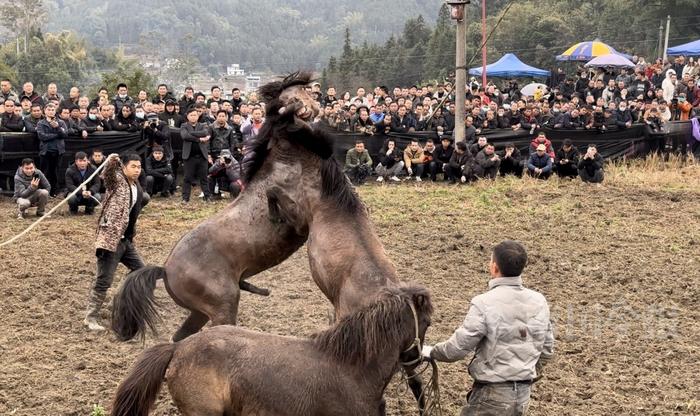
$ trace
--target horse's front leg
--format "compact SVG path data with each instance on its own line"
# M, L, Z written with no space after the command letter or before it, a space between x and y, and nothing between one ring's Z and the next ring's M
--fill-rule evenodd
M423 394L423 383L421 377L416 372L414 367L404 367L407 377L408 384L418 404L419 412L422 416L425 408L425 398Z

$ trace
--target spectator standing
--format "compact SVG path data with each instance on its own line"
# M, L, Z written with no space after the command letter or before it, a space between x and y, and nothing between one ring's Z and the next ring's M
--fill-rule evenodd
M4 106L5 112L0 115L0 132L20 132L24 130L24 125L23 118L15 112L16 104L12 99L5 99L4 102Z
M67 127L63 120L56 118L56 108L54 104L47 104L44 110L45 118L37 123L37 135L39 142L40 167L41 171L45 173L51 186L49 187L50 195L55 196L57 192L58 182L58 169L61 157L65 151L65 139L67 136Z
M469 373L475 383L467 396L467 403L462 410L462 415L525 415L529 404L532 383L541 375L542 367L553 357L554 339L549 308L545 296L523 286L522 273L527 262L527 254L522 244L507 239L494 248L489 265L490 276L488 291L472 299L469 310L462 324L449 339L434 346L424 345L422 353L426 358L447 362L456 362L474 351L474 356L469 365Z
M121 114L121 110L123 106L128 106L133 107L134 103L133 99L128 95L128 88L126 84L120 83L117 87L117 94L113 98L112 103L115 107L115 114Z
M198 122L199 116L196 108L190 108L187 113L187 123L183 124L180 131L183 142L182 159L184 162L184 180L182 190L182 200L185 204L189 203L192 184L199 184L204 193L205 203L210 200L209 188L207 180L208 172L207 158L209 154L209 145L211 133L208 127L204 124Z

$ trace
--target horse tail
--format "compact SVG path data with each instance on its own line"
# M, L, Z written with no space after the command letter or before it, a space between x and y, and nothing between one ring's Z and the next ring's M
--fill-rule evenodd
M132 368L126 379L122 381L117 390L112 407L111 416L147 416L157 397L166 372L178 344L159 344L143 352Z
M155 266L146 266L128 274L119 291L114 298L113 304L111 325L119 340L124 341L130 340L136 336L144 337L147 326L155 335L158 318L156 309L157 303L154 297L155 284L157 280L166 278L166 272L163 267Z

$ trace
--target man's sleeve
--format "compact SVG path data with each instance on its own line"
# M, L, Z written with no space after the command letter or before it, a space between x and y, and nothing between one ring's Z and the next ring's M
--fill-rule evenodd
M547 326L544 339L543 348L537 363L536 366L537 375L539 376L541 374L541 370L553 356L554 352L554 336L551 321L549 317L550 315L548 305L547 308Z
M431 357L437 361L452 362L460 360L475 349L486 333L486 326L483 314L476 305L472 303L468 313L461 327L459 327L447 341L436 344L431 353Z

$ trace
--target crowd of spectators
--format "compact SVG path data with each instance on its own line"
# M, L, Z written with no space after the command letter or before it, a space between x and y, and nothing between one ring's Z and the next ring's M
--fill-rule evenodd
M510 174L522 176L523 172L545 180L555 173L562 177L579 177L588 182L602 182L602 159L593 143L583 152L567 141L557 150L542 132L541 128L590 130L603 134L609 131L629 128L636 123L644 123L654 132L663 132L665 123L674 120L687 120L700 115L700 66L697 60L679 57L671 61L648 64L635 56L636 68L615 71L579 69L572 77L559 70L548 79L549 89L537 89L532 96L524 96L517 81L507 81L500 87L491 83L481 87L473 78L469 83L465 100L466 141L454 144L450 138L455 125L455 99L452 84L446 83L394 87L391 91L385 86L340 93L331 85L323 92L319 83L307 87L319 102L322 110L314 123L327 129L364 135L370 140L382 140L383 146L378 160L373 161L361 139L346 154L346 172L352 181L361 185L373 174L379 182L405 179L462 182ZM0 131L37 133L40 144L39 162L25 159L15 175L15 199L22 217L28 206L39 206L37 213L42 214L48 197L58 195L59 162L65 151L64 139L72 134L88 139L93 133L106 131L141 132L148 140L148 150L141 182L148 195L171 196L177 189L177 166L170 140L170 128L179 128L183 139L183 160L182 202L190 202L191 185L198 185L205 200L221 197L221 190L236 195L240 190L238 183L239 167L245 141L255 136L264 122L264 103L259 102L255 93L245 96L235 87L227 97L219 87L212 87L208 95L188 87L178 99L165 84L158 85L154 97L142 90L133 98L125 84L119 84L113 96L106 88L101 88L95 97L88 97L77 87L72 87L65 98L52 83L41 96L28 81L17 94L10 81L0 80ZM104 158L103 152L86 141L86 148L74 155L75 162L65 173L66 192L74 190ZM496 129L524 130L537 137L532 142L528 154L522 154L511 142L498 150L481 134ZM91 214L102 196L98 178L69 201L71 213L84 204L86 213ZM438 138L422 143L415 140L401 150L388 133L434 132ZM657 150L686 152L687 148L663 141Z

